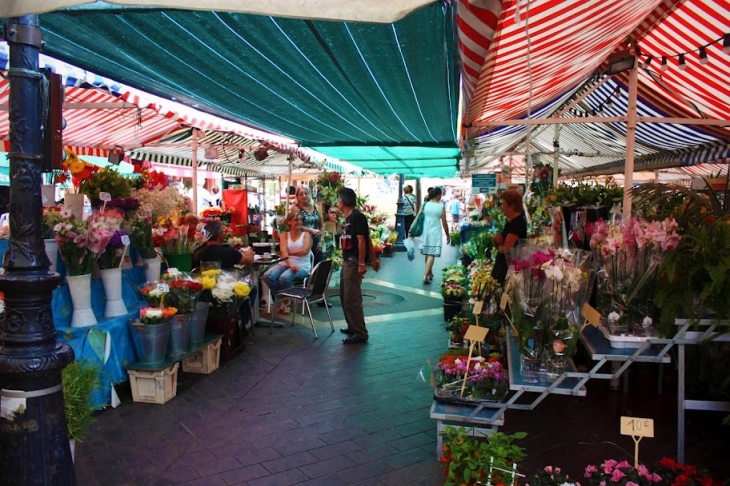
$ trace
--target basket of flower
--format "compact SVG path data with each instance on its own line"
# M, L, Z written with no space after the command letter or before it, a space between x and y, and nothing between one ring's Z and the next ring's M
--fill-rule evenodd
M470 359L464 350L453 350L440 358L433 372L434 400L445 403L474 405L483 402L499 402L504 400L509 390L507 375L498 355L492 355L488 358L477 356Z
M140 318L136 321L130 321L130 329L134 345L137 355L137 361L141 364L153 365L164 362L170 336L171 325L170 321L177 313L177 309L173 307L142 307L140 310Z

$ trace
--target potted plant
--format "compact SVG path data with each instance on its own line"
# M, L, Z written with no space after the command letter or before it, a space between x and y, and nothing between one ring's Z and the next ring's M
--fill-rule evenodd
M524 449L514 444L516 440L524 439L528 434L521 432L517 432L511 435L497 432L482 438L470 437L468 429L463 427L458 428L446 426L441 433L443 437L443 454L440 459L446 478L445 486L485 484L490 467L502 469L492 471L490 482L496 485L511 485L516 483L516 479L502 470L513 470L514 465L526 457Z
M464 336L469 326L475 324L475 317L471 314L462 314L458 313L449 319L446 326L446 330L450 332L450 341L452 345L463 345Z
M75 441L83 441L85 430L95 421L92 417L93 412L101 408L93 404L91 394L99 389L100 385L99 373L100 367L85 360L83 361L74 361L63 369L62 375L65 410L72 457L74 457Z

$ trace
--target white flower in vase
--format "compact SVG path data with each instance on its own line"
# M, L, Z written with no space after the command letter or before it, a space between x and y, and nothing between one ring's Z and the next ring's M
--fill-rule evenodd
M643 318L642 324L642 328L646 329L651 327L653 323L653 319L651 317L647 316Z
M614 323L618 322L620 320L620 316L617 312L613 311L608 316L608 321Z

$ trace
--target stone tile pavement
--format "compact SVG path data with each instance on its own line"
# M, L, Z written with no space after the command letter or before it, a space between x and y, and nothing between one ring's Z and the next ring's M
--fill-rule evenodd
M341 332L330 333L323 308L314 310L320 337L315 341L308 325L272 329L257 327L254 336L248 336L246 349L209 376L180 373L177 396L165 405L132 403L128 385L117 386L122 402L118 408L100 411L85 440L76 446L76 468L79 486L251 485L441 485L444 481L435 453L435 422L429 418L432 390L418 379L419 371L444 350L447 333L443 330L441 299L437 292L441 268L457 259L454 248L446 248L434 271L437 280L429 286L422 284L423 261L418 257L410 263L402 253L384 261L380 273L369 272L363 288L380 292L365 312L371 339L366 345L343 346ZM658 398L651 392L652 370L647 368L632 375L631 395L608 391L607 383L590 383L588 397L550 397L534 411L508 412L505 431L524 430L531 434L524 443L531 458L522 465L527 472L555 462L574 472L592 460L628 457L632 439L618 436L618 416L628 412L659 415L665 425L656 425L662 437L642 442L642 448L650 459L673 453L672 392ZM727 462L728 444L717 446L713 433L702 423L689 422L688 460L707 462L706 468ZM405 296L403 304L377 305L380 296ZM343 325L335 305L336 328Z

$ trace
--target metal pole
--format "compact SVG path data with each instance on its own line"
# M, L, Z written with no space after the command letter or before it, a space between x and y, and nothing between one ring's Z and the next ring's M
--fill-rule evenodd
M637 62L638 64L638 56L635 56L634 65L629 74L629 87L627 117L626 152L625 160L624 177L623 216L624 221L628 220L631 216L632 206L632 201L630 193L633 183L634 163L635 153L635 139L637 120L637 97L638 75Z
M193 188L192 193L192 198L193 210L196 215L199 213L198 208L198 192L197 188L198 176L198 162L197 158L198 140L198 133L196 128L192 128L192 184Z
M287 194L286 203L286 212L288 215L290 203L290 199L291 197L289 193L290 189L292 186L292 163L293 155L289 155L288 160L288 186L286 190L286 196Z
M554 136L553 145L554 149L553 158L553 188L557 188L559 173L559 162L560 148L559 141L560 129L560 125L554 125Z
M678 346L678 364L677 368L678 378L677 407L677 459L680 464L684 464L685 460L685 389L686 385L685 376L685 345L680 343Z
M394 246L394 251L407 251L403 241L406 236L405 234L404 221L405 215L403 214L404 200L403 193L404 179L404 175L402 172L399 176L399 186L398 191L399 195L397 203L397 207L395 227L398 235Z
M41 38L37 14L9 19L5 35L9 46L10 124L10 242L3 264L5 271L0 277L0 289L5 295L5 314L0 333L0 398L3 412L0 416L0 482L4 485L44 485L75 486L76 479L70 451L62 385L62 369L75 359L73 350L66 345L57 342L51 303L52 293L61 280L58 273L50 273L41 230L42 204L40 191L42 148L42 100L48 104L48 97L38 69Z

